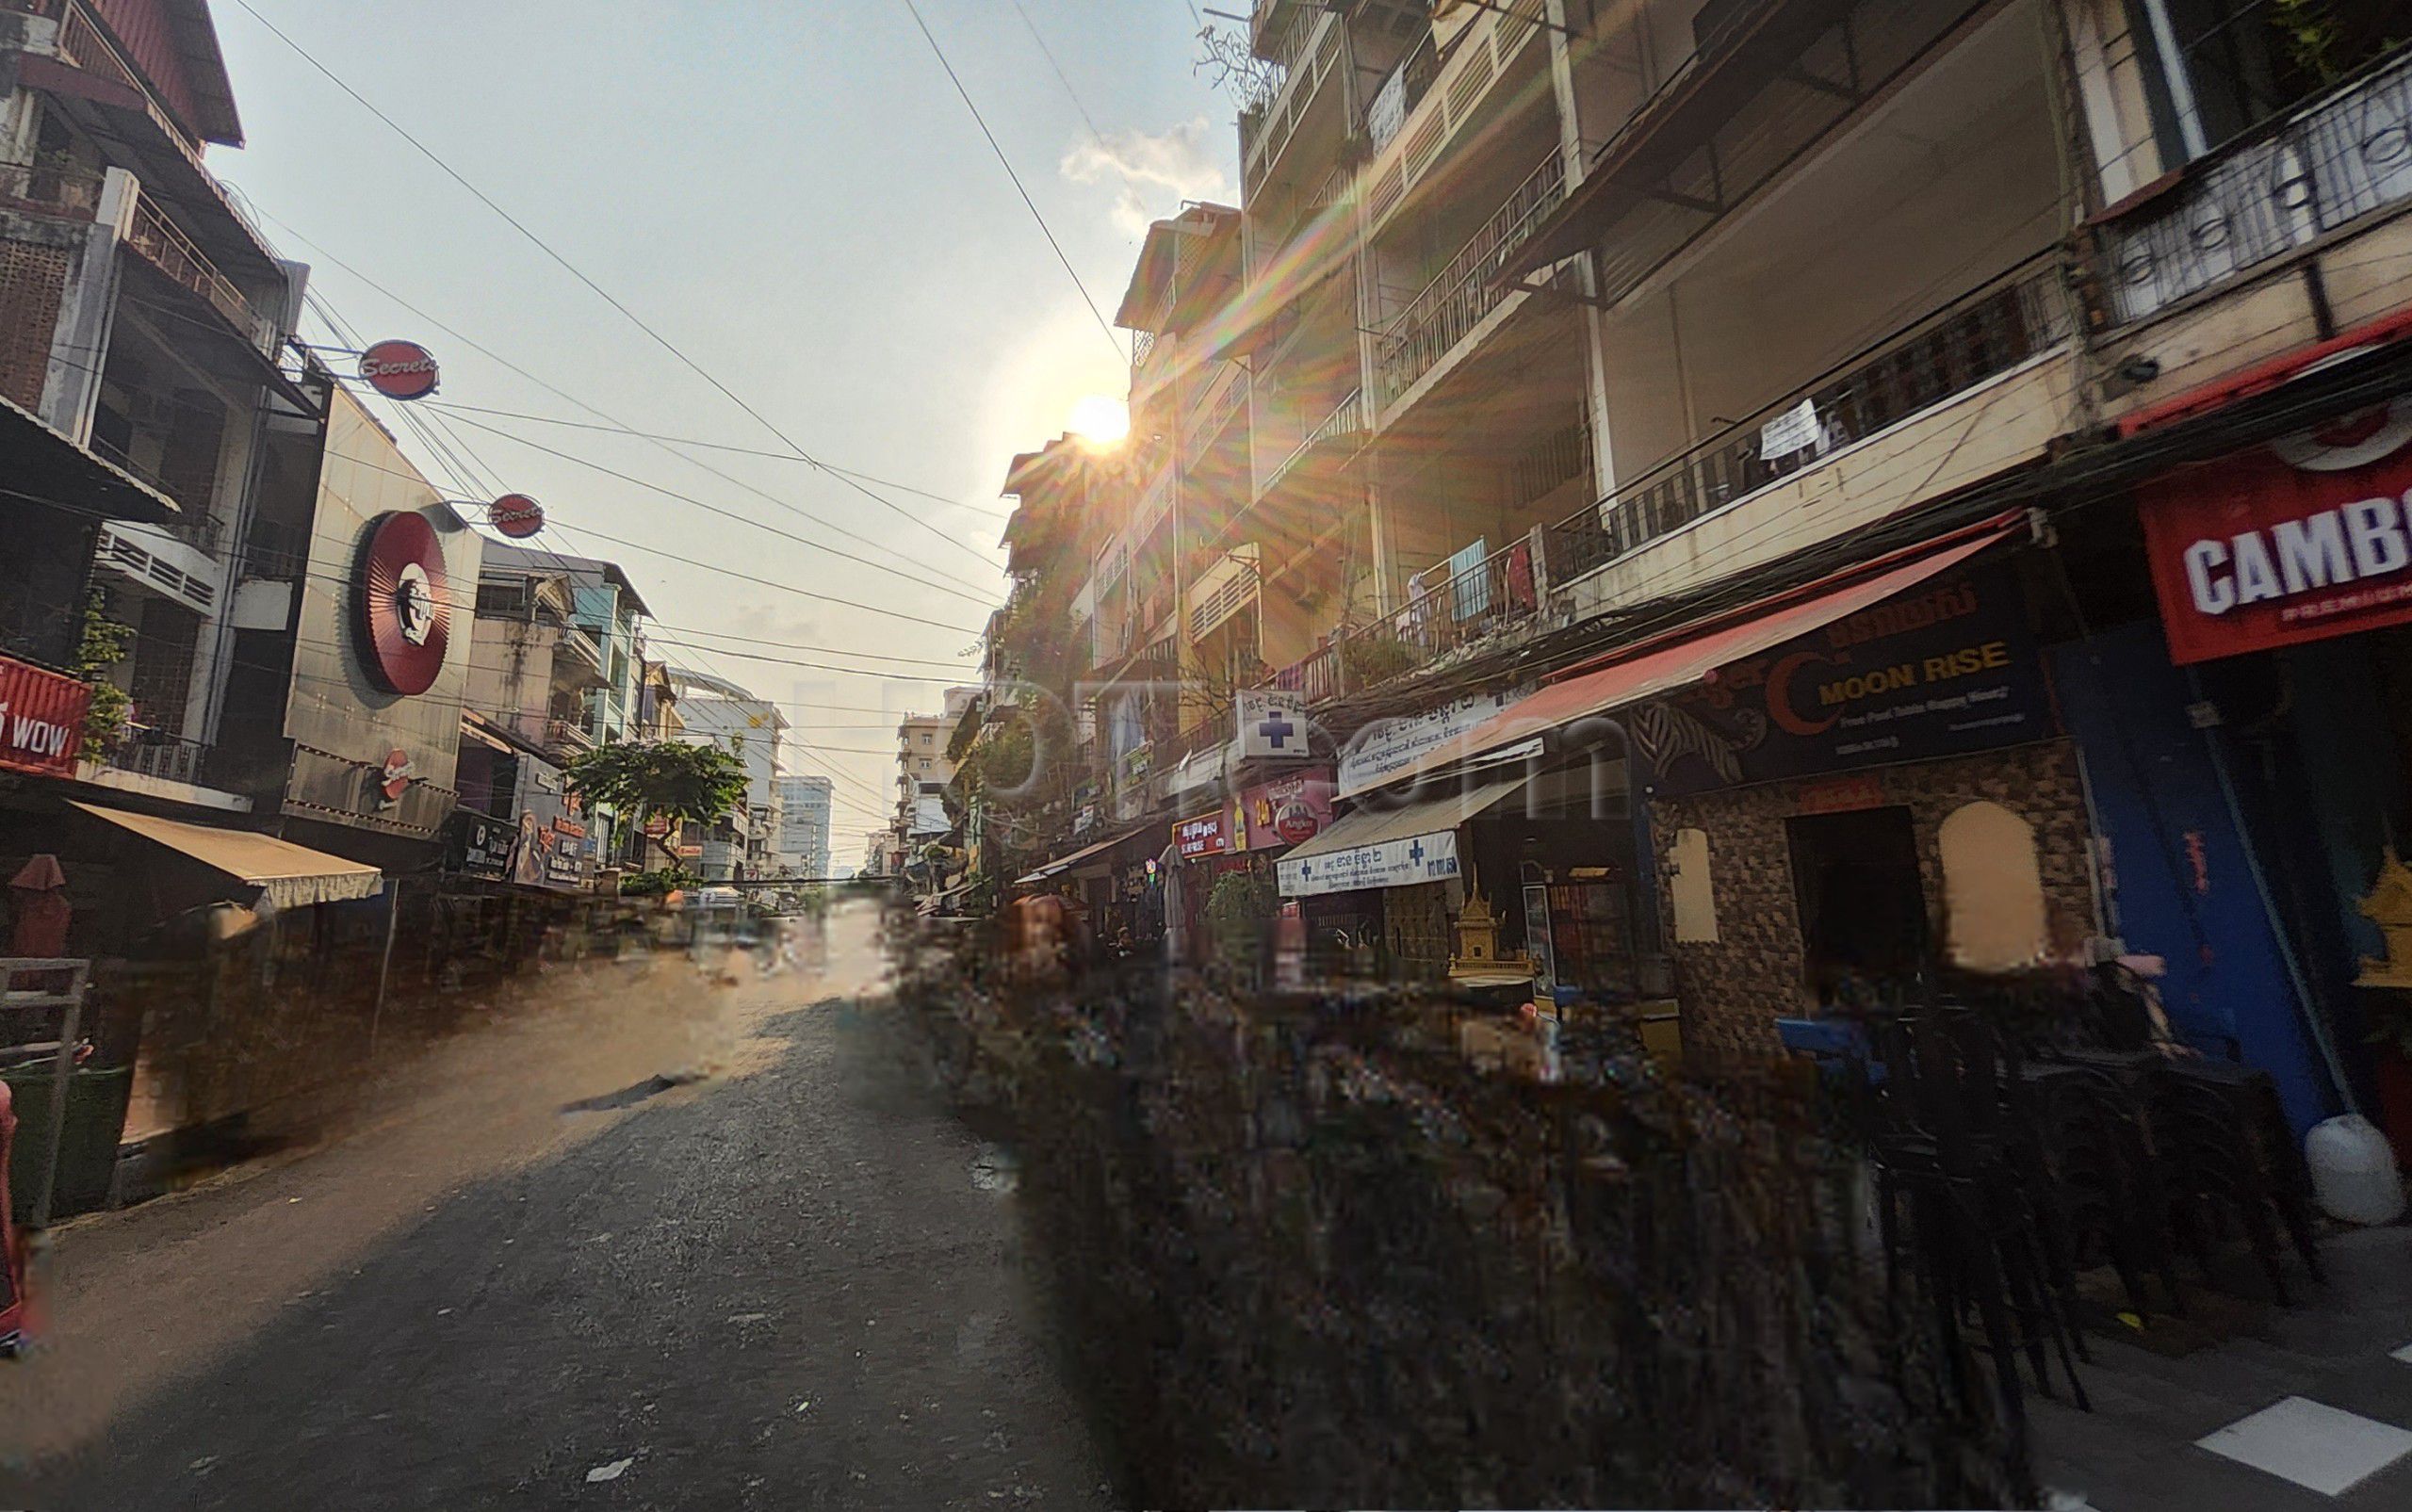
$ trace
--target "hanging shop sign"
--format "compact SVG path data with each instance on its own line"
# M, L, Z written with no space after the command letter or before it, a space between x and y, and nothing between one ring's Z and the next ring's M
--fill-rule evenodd
M1311 755L1304 695L1296 691L1269 688L1240 690L1236 699L1241 759L1302 759Z
M1293 898L1360 889L1394 887L1444 880L1460 875L1455 830L1445 830L1411 837L1376 842L1297 860L1285 858L1278 863L1279 895Z
M1231 809L1228 804L1210 813L1179 821L1172 827L1173 840L1178 855L1183 860L1229 853L1240 848L1239 834Z
M359 377L386 398L411 400L426 398L436 391L440 376L438 363L422 346L406 340L384 340L361 352L358 362Z
M73 776L79 756L92 691L86 683L6 657L0 657L0 770L53 776Z
M415 776L414 765L408 752L396 747L388 753L375 775L381 810L398 806Z
M508 876L514 831L506 821L468 810L455 810L448 844L448 868L458 874L499 882Z
M2154 479L2141 486L2141 512L2152 573L2173 663L2181 665L2324 639L2412 621L2412 396L2402 396L2250 451Z
M1243 792L1241 802L1244 848L1253 850L1298 844L1313 837L1333 821L1334 778L1328 767L1304 772L1249 788Z
M1338 768L1338 797L1354 797L1417 765L1426 754L1461 738L1533 691L1528 685L1515 689L1465 696L1441 707L1412 716L1374 722L1360 732L1343 754Z
M448 643L449 605L444 550L435 529L424 516L415 512L390 512L372 520L363 542L354 574L358 638L363 667L384 691L404 695L421 694L433 685L444 665Z
M1625 719L1635 750L1653 771L1657 793L1677 794L1729 785L1813 775L1985 750L2045 738L2057 728L2017 577L2007 565L1989 564L1941 579L1843 618L1757 657L1721 666L1701 686L1631 710Z
M488 512L488 522L501 535L515 540L530 538L540 532L545 525L545 515L541 505L530 496L521 494L507 494L493 501Z

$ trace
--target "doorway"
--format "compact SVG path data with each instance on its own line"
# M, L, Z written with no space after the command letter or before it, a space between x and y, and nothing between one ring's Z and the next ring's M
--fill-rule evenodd
M1908 807L1893 806L1841 813L1802 816L1787 821L1795 889L1803 943L1805 984L1819 1002L1833 1002L1842 983L1854 982L1866 985L1911 981L1921 974L1930 950L1928 914L1912 816Z

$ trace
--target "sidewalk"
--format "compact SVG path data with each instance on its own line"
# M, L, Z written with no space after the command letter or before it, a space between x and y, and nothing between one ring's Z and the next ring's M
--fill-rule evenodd
M2061 1403L2037 1401L2032 1406L2040 1482L2100 1512L2323 1512L2412 1508L2412 1226L2335 1234L2322 1246L2329 1285L2301 1281L2293 1308L2271 1308L2246 1334L2175 1359L2096 1334L2088 1337L2096 1363L2080 1369L2094 1409L2089 1414Z

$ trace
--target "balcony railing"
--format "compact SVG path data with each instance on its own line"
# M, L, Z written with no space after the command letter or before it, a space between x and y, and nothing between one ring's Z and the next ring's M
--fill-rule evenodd
M2412 144L2405 122L2412 118L2412 46L2405 46L2289 114L2264 131L2189 168L2174 186L2097 227L2114 322L2132 322L2222 281L2271 261L2373 211L2412 202Z
M106 768L166 781L199 785L211 748L200 741L188 740L164 730L139 725L130 727L126 737L100 763Z
M1330 12L1303 11L1270 51L1281 79L1261 112L1241 116L1243 190L1251 195L1262 187L1345 55L1345 26Z
M1372 152L1378 153L1394 139L1440 74L1439 57L1432 37L1427 33L1416 49L1396 65L1372 95L1366 112L1366 132Z
M1553 528L1547 552L1554 580L1567 581L1686 527L1691 522L1820 463L1835 450L1942 404L2068 339L2075 328L2056 265L2020 268L1887 340L1848 366L1661 464Z
M1535 531L1499 549L1452 567L1455 558L1411 578L1408 602L1393 614L1373 624L1338 629L1315 652L1267 678L1268 685L1303 693L1311 703L1345 692L1362 691L1425 667L1537 616L1544 595Z
M0 206L80 221L90 221L95 217L103 179L78 170L53 166L0 161Z
M1352 452L1370 429L1361 390L1352 390L1317 426L1303 438L1268 478L1265 487L1269 492L1319 448L1345 443Z
M247 342L265 354L273 356L280 343L276 322L261 315L237 286L228 280L187 236L162 216L147 197L137 203L129 241L134 250L171 280L205 301L222 316Z
M1141 330L1133 330L1131 334L1132 348L1131 365L1134 377L1147 363L1152 353L1158 338L1156 333Z
M1386 409L1439 363L1512 292L1496 279L1507 258L1565 197L1565 168L1555 148L1450 261L1441 273L1393 319L1378 344L1377 368L1381 389L1379 404Z
M1245 410L1250 392L1250 378L1244 365L1234 362L1221 364L1221 370L1201 394L1188 430L1189 453L1192 459L1205 453L1219 439L1232 416Z
M549 747L576 752L593 749L595 743L594 738L582 724L563 718L552 717L546 721L546 742Z

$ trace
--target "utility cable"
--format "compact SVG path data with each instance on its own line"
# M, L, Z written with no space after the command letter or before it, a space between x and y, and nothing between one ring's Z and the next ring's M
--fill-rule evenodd
M312 68L380 121L425 158L680 363L736 405L806 462L890 510L897 507L833 469L792 439L782 429L610 292L382 109L367 99L263 15L247 0L235 2ZM955 548L976 556L972 549L908 512L896 511Z
M1123 345L1078 273L970 95L914 0L900 0L914 21L1005 172L1111 346L1118 361L1128 360Z

